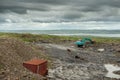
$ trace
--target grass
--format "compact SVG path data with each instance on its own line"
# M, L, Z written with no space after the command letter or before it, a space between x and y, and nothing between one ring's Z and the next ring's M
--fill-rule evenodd
M23 41L32 42L43 42L54 43L58 43L66 41L70 41L77 40L76 38L70 37L60 36L62 37L58 36L46 35L29 34L24 34L10 33L0 33L0 37L9 37L22 39Z
M0 70L4 68L4 64L0 62Z
M0 55L0 70L4 68L4 66L2 62L1 63L2 58L1 60L2 57Z
M0 59L0 70L4 68L4 64L3 63L1 63L1 59ZM1 57L0 57L1 58Z
M112 38L100 37L86 36L56 36L50 35L38 34L40 35L36 34L25 34L11 33L0 33L0 37L8 37L17 38L27 42L38 42L53 43L59 43L72 42L76 41L85 37L88 37L94 40L98 43L120 43L120 38Z

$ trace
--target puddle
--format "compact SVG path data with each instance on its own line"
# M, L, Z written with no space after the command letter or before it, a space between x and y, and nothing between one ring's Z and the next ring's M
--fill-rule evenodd
M120 67L117 66L113 64L106 64L104 65L108 72L105 76L111 78L115 78L120 79L120 75L115 74L112 72L120 70Z

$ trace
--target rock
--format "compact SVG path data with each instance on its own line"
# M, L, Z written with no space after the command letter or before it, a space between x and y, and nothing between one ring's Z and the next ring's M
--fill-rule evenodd
M1 75L5 75L5 71L1 71L0 74Z
M74 48L76 46L71 46L71 48Z
M102 52L106 50L104 48L100 48L99 50L98 48L98 52Z
M56 76L54 76L55 70L49 69L48 72L49 74L46 76L50 79L52 79Z
M114 71L113 73L120 75L120 71Z
M67 49L68 52L71 52L71 49Z
M118 48L117 47L116 52L120 52L120 48Z
M4 75L0 75L0 79L4 78L6 76Z
M19 80L18 76L17 78L16 76L15 80Z
M54 79L57 80L81 80L79 79L84 80L90 79L89 78L89 74L86 70L86 67L84 70L84 66L82 70L79 66L82 66L80 65L70 64L66 63L68 64L62 64L58 67L53 69L48 70L48 78L54 80Z

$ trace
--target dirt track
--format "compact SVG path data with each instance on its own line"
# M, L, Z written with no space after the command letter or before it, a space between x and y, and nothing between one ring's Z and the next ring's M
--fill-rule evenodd
M54 57L54 68L50 70L49 71L49 76L51 79L52 80L58 80L56 79L65 80L120 80L118 79L114 79L105 77L105 76L107 73L107 71L105 67L104 68L104 64L115 64L119 65L119 58L120 56L115 56L119 54L119 52L117 52L118 47L119 49L119 44L105 44L93 45L89 47L83 48L79 48L72 45L66 44L65 45L63 44L57 45L59 44L49 44L43 43L41 44L35 44L37 45L44 48L45 49L45 53L50 55L53 59ZM100 51L97 49L104 49L104 51ZM70 76L72 77L69 77Z

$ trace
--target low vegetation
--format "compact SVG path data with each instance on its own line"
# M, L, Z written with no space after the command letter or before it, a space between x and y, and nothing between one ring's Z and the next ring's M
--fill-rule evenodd
M73 42L77 40L81 39L85 37L88 37L94 40L98 43L120 43L120 38L112 38L100 37L86 36L55 36L51 35L37 34L24 34L10 33L0 33L0 37L8 37L17 38L27 42L36 42L51 43L62 43L69 42Z

